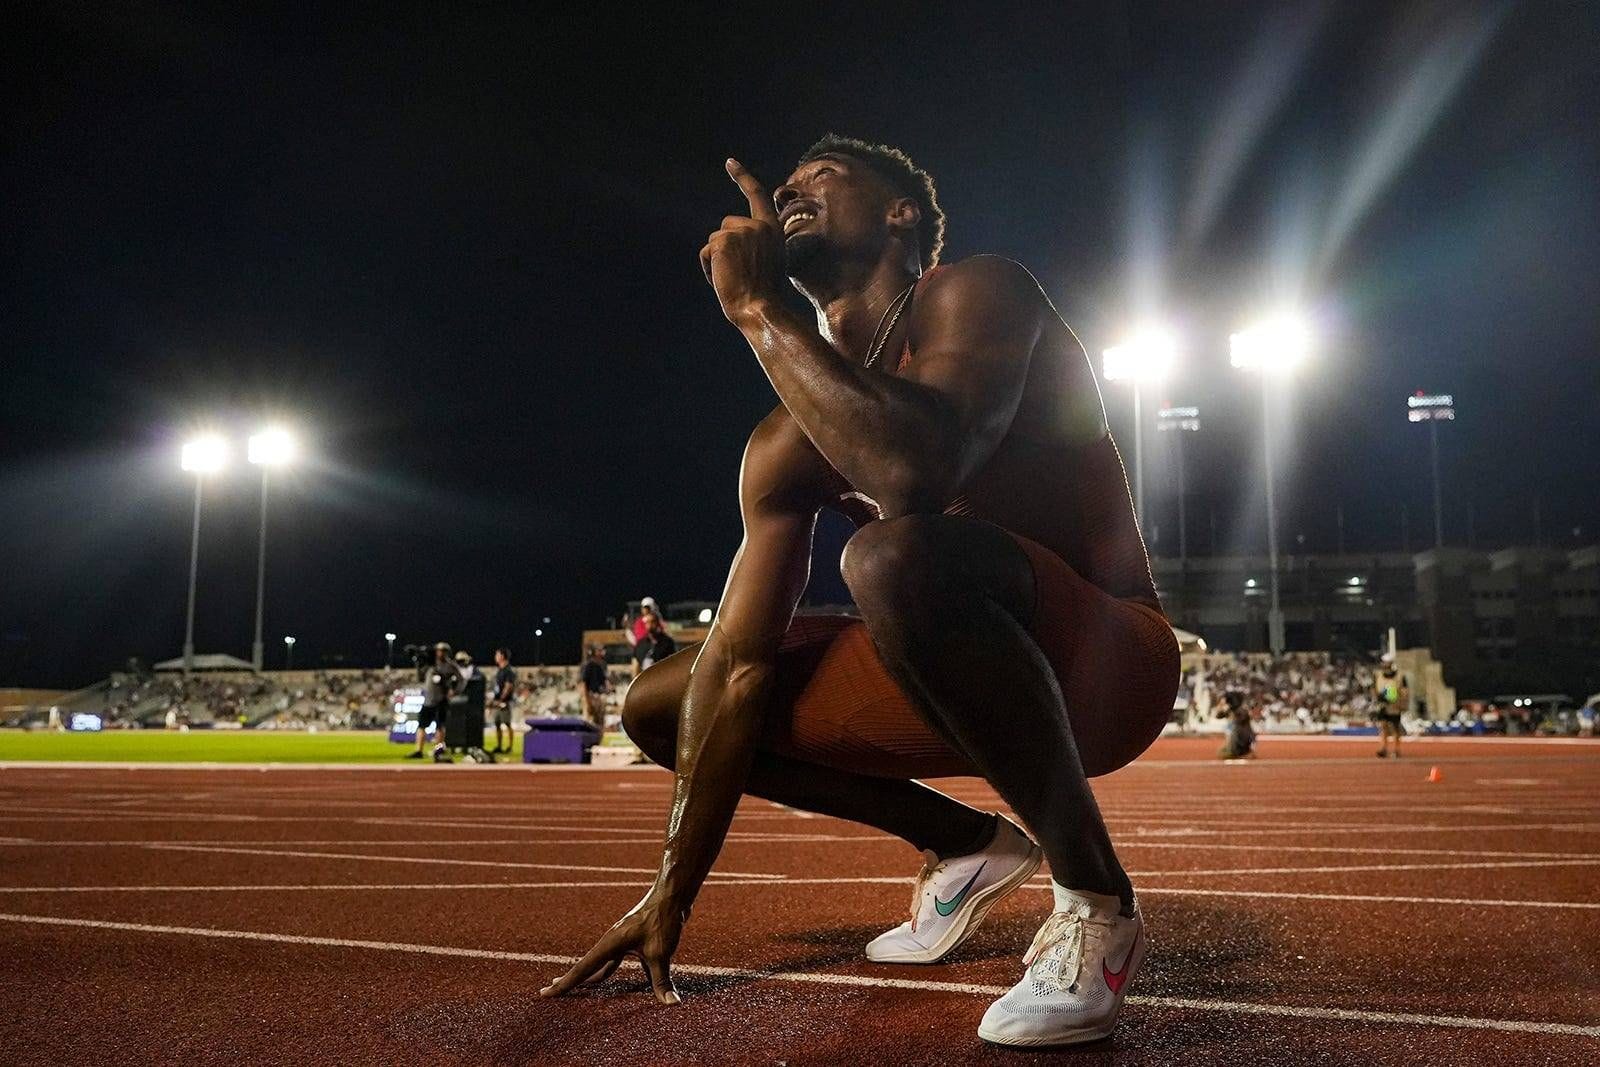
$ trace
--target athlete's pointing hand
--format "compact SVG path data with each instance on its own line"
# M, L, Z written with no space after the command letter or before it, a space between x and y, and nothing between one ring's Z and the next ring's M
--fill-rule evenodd
M765 302L778 300L783 272L783 242L776 211L769 195L759 181L736 160L730 158L726 163L726 170L748 200L749 216L730 215L724 218L720 229L711 235L699 254L702 268L715 290L725 316L733 323Z

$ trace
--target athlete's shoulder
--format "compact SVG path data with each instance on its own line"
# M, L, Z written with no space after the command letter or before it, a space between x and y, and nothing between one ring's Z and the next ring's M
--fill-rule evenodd
M1042 289L1037 280L1025 266L1006 257L990 254L977 254L955 262L942 263L931 269L925 283L930 293L936 289L989 293L995 295L1017 298L1042 296Z

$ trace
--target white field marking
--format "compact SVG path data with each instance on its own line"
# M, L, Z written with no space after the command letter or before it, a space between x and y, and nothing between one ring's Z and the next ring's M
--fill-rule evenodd
M1512 1020L1266 1004L1247 1002L1140 996L1129 996L1126 1001L1140 1007L1255 1014L1293 1018L1392 1025L1474 1029L1600 1039L1600 1026L1526 1020ZM579 959L571 956L283 934L4 913L0 913L0 921L185 936L486 959L570 966ZM996 997L1007 991L1006 986L875 977L818 972L793 972L674 963L674 970L681 974L868 988L906 989Z
M1468 832L1479 834L1530 830L1572 832L1591 832L1600 830L1600 823L1543 823L1458 825L1454 824L1428 824L1416 826L1402 826L1387 823L1355 826L1344 825L1276 827L1245 827L1235 830L1181 828L1177 829L1136 827L1118 832L1134 837L1240 836L1264 836L1282 834L1304 835L1309 832L1319 835L1349 834L1380 835L1390 833L1425 833Z
M1135 895L1186 895L1310 901L1347 901L1351 902L1447 905L1475 908L1488 906L1492 907L1600 910L1600 902L1588 901L1548 901L1410 896L1321 893L1282 891L1262 891L1168 887L1139 887Z
M360 860L376 862L528 869L537 869L656 874L659 867L627 867L462 859L443 857L417 857L373 854L230 847L150 842L143 847L151 850L310 858ZM784 875L758 872L720 872L726 877L757 879L783 879Z
M662 844L662 834L630 838L538 837L472 840L454 840L447 845L432 846L446 848L460 845L616 845ZM730 843L825 843L836 842L873 843L900 843L898 838L877 834L855 835L803 835L750 833L732 830L725 839ZM164 842L170 844L273 845L333 844L362 845L412 845L418 843L409 839L258 839L219 838ZM153 843L147 839L93 840L19 838L0 839L0 847L26 846L75 847L79 846L144 848Z
M315 891L373 891L396 890L412 891L461 889L480 890L509 889L551 889L613 887L646 888L653 883L646 880L624 881L513 882L507 883L381 883L359 884L254 884L232 885L125 885L36 887L18 886L0 887L0 894L25 895L31 894L157 893ZM766 881L738 883L761 885Z
M1531 859L1520 861L1349 865L1306 867L1277 867L1152 871L1127 871L1129 877L1225 876L1263 874L1318 874L1383 871L1458 870L1480 870L1510 868L1545 868L1600 865L1600 859Z
M137 892L315 891L409 889L418 890L464 888L483 890L533 888L641 888L652 883L639 881L378 884L270 885L173 886L4 887L0 893L17 895L54 893ZM1137 889L1138 896L1203 896L1314 901L1543 909L1600 910L1600 902L1523 900L1245 890L1142 886ZM749 887L770 888L798 885L879 885L901 889L914 880L908 876L818 877L750 880L746 879L709 880L704 889ZM1044 893L1050 884L1047 877L1030 879L1023 888Z
M1140 840L1119 843L1119 847L1208 851L1290 852L1393 855L1431 855L1539 859L1575 859L1600 860L1600 853L1458 849L1440 849L1395 847L1329 846L1298 846L1273 843L1260 845L1202 842Z

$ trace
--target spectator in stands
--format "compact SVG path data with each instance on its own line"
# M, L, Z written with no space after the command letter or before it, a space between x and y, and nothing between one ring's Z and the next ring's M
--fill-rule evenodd
M587 657L581 672L578 686L582 710L585 717L603 730L605 725L605 696L612 690L605 666L603 650L599 645L590 645L587 651Z
M1401 717L1409 707L1409 691L1403 675L1394 664L1392 656L1386 653L1383 659L1383 666L1374 682L1377 700L1374 716L1380 735L1380 748L1376 754L1380 758L1388 757L1390 738L1394 744L1393 758L1400 758Z
M648 643L648 650L641 662L641 669L647 668L671 655L678 648L675 639L671 637L659 616L652 614L649 618L647 632L641 644Z
M494 653L497 670L494 677L494 693L492 699L496 738L495 754L512 752L514 747L514 734L512 728L512 709L517 683L517 673L510 663L509 649L501 648ZM502 729L505 737L502 742Z
M434 648L435 656L432 664L419 664L418 679L424 683L424 702L419 714L417 733L417 748L405 758L422 759L428 728L437 724L438 735L433 754L434 762L449 762L450 758L444 742L445 723L450 697L463 688L462 674L451 659L451 646L444 642L438 642Z
M641 602L640 616L631 619L625 618L625 636L632 649L632 657L636 666L636 673L650 664L642 662L649 656L653 646L650 636L652 619L659 623L659 612L657 603L653 597L647 596Z

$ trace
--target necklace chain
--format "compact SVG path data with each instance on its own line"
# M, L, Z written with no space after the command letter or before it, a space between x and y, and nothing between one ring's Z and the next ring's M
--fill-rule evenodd
M873 343L863 367L868 368L872 367L879 357L901 315L916 284L915 280L903 290L886 310L875 332Z

